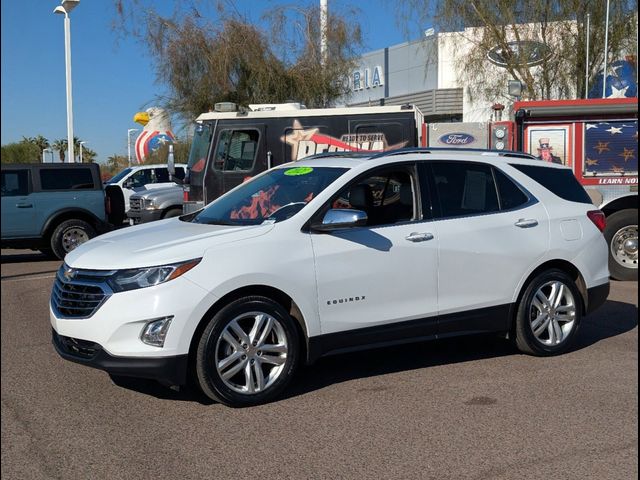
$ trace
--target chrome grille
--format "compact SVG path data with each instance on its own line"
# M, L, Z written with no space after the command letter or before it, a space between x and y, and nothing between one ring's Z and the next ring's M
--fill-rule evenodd
M58 316L62 318L87 318L93 315L109 296L112 292L105 282L107 276L114 272L81 270L73 270L64 264L58 272L52 290L51 303ZM73 271L73 276L65 277L65 272Z
M130 200L130 210L140 211L143 208L144 204L144 200L141 198L131 197Z

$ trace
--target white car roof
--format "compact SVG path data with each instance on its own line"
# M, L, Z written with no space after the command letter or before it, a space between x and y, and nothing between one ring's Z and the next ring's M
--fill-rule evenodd
M296 162L291 162L280 166L277 168L289 168L295 166L354 168L366 164L373 166L388 164L403 161L438 160L469 162L479 162L498 165L503 164L516 164L546 167L560 169L568 169L569 167L540 160L535 158L530 155L517 152L506 151L502 152L486 150L444 149L417 148L365 154L361 153L338 152L334 155L328 153L303 159Z

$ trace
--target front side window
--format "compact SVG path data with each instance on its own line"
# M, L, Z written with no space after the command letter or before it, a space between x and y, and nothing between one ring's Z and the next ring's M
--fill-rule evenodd
M443 218L492 213L500 210L496 188L490 165L459 162L433 162L432 167L434 181L439 200L441 214Z
M370 176L361 179L342 190L331 203L331 208L343 208L361 210L365 212L368 218L367 226L389 225L414 220L418 214L415 207L416 189L417 182L413 167L395 167L390 169L379 170Z
M274 169L243 184L227 194L214 201L190 221L196 223L232 225L258 225L267 220L278 222L292 217L348 169L321 167L295 167Z
M132 175L129 179L127 183L130 183L131 188L137 188L142 187L153 182L152 175L152 169L144 169L138 171Z
M14 170L2 172L1 179L1 197L18 196L25 196L29 194L29 171L25 169L26 170Z
M119 182L120 180L124 178L131 173L132 169L130 168L126 168L117 174L106 182L108 184L114 184Z
M91 168L76 168L52 169L44 168L39 170L40 176L41 190L95 189Z
M259 141L259 132L256 130L223 130L219 136L214 161L214 168L226 171L248 171L252 170L258 149Z

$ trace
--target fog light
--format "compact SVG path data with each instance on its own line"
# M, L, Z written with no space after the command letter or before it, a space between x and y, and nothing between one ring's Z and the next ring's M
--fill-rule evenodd
M173 316L150 320L143 329L140 338L143 343L153 346L159 347L163 347L168 330Z

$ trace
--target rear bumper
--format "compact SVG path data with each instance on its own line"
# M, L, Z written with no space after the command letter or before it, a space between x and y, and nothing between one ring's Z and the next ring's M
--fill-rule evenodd
M587 308L586 315L590 314L604 304L608 297L610 290L610 283L606 281L606 283L590 288L587 291L588 296L587 301Z
M70 338L60 335L52 328L52 342L57 353L64 359L90 367L100 369L114 375L153 379L170 386L186 384L187 375L188 355L183 355L164 357L118 357L108 354L99 344Z

